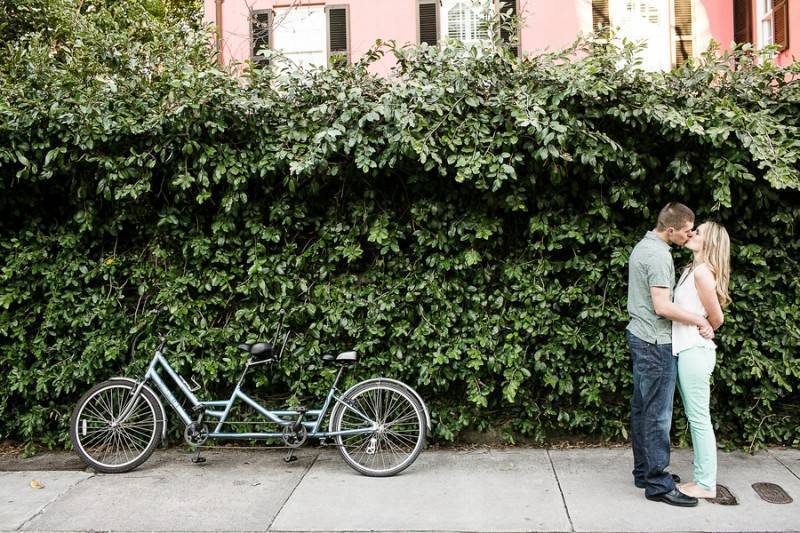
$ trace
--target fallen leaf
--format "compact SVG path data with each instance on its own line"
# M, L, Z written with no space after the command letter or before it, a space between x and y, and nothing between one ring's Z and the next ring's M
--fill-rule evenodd
M34 479L30 483L31 488L37 489L41 489L45 488L45 485L38 481Z

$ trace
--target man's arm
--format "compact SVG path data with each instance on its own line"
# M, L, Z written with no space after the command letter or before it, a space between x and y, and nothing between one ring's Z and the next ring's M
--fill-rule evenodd
M673 321L677 321L689 325L694 325L698 327L701 335L705 338L714 338L713 329L707 319L697 314L688 311L670 301L669 294L669 289L665 287L650 287L650 291L655 313L660 316Z

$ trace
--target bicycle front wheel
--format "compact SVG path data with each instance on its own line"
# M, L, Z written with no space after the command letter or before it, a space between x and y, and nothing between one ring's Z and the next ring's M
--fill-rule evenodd
M357 386L337 404L332 414L332 427L334 432L353 431L358 433L335 436L335 443L344 460L353 468L364 475L380 477L395 475L410 466L422 451L425 443L425 414L419 403L407 389L397 384L371 381Z
M156 398L148 391L143 389L130 414L123 422L118 419L134 393L136 385L128 381L112 379L97 385L88 391L80 400L73 411L70 421L70 434L73 446L83 461L96 470L105 473L119 473L131 470L143 463L152 453L159 443L163 422L159 417L160 411Z

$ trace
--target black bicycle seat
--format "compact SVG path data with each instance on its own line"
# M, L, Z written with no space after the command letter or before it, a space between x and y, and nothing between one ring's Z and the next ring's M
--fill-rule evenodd
M273 349L273 345L268 343L245 343L239 345L238 348L251 354L252 355L257 355L266 352L271 352Z

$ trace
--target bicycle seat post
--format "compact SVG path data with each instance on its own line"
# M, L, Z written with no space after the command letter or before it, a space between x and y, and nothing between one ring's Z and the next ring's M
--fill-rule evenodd
M192 410L198 415L197 418L196 422L198 425L202 424L203 418L205 414L206 409L204 405L203 404L199 404L195 406L194 406Z
M301 431L302 427L302 423L304 418L305 413L307 412L307 407L301 406L297 408L298 415L299 414L297 419L293 427L293 431L297 432Z

